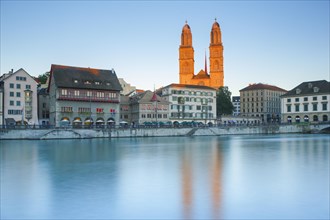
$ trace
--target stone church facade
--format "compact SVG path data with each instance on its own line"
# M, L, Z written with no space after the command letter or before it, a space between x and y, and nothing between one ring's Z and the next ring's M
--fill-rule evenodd
M179 68L180 84L184 84L197 85L207 86L211 87L215 89L219 89L219 87L224 86L223 56L223 47L221 37L221 33L220 26L216 20L215 21L212 26L210 37L209 56L209 61L210 65L209 68L210 72L208 74L206 60L205 61L205 69L199 71L196 75L194 72L194 50L192 44L192 35L190 27L187 23L183 27L181 35L181 44L179 48Z

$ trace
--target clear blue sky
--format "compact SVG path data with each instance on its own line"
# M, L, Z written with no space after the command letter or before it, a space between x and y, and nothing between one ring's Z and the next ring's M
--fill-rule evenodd
M329 80L329 1L311 1L170 1L21 1L1 1L1 75L12 69L24 68L31 75L36 76L50 70L51 64L56 64L104 69L115 69L117 76L142 89L151 89L179 82L178 50L182 28L186 20L192 29L193 45L195 52L195 73L204 68L204 55L209 46L211 29L215 16L220 24L224 49L224 64L225 84L234 95L239 95L239 90L251 83L266 83L290 90L301 82L324 79Z

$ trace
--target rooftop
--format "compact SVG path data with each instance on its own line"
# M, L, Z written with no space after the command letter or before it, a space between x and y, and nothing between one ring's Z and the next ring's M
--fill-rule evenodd
M329 94L330 92L330 82L329 82L325 80L319 80L317 81L312 81L304 82L300 84L291 90L286 93L287 94L282 95L283 97L287 96L306 95L314 95L318 93L325 93Z
M244 91L257 90L269 90L278 91L287 92L287 91L283 89L276 86L265 84L260 83L256 84L251 84L248 86L240 90L240 92Z
M53 64L51 67L50 75L51 81L53 76L55 83L57 87L68 88L92 89L99 90L115 90L119 91L122 89L119 82L114 70L106 70L90 68L74 67L70 66L56 65Z

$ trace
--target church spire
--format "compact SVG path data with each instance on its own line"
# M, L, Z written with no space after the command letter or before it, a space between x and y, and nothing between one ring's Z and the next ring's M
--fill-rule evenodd
M204 69L206 75L207 73L208 75L207 68L207 63L206 50L205 51L205 71Z

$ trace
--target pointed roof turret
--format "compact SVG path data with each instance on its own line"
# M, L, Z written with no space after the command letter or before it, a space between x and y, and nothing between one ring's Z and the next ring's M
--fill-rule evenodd
M190 26L187 24L187 20L186 22L182 29L181 40L181 46L192 46L192 35Z

